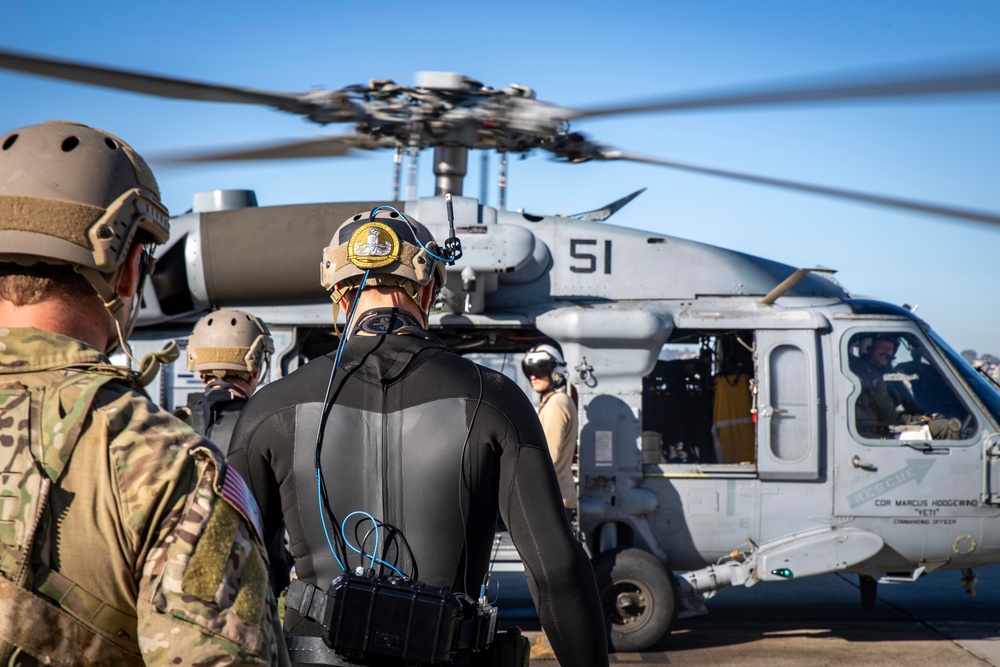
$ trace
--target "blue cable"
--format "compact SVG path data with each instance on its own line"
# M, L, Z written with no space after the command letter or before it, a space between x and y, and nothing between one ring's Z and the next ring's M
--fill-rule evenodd
M428 249L420 240L417 235L416 231L406 216L394 207L389 205L381 205L372 210L370 215L373 222L377 213L380 210L386 209L394 212L402 218L409 228L416 242L427 254L436 259L443 262L448 263L451 261L443 257L438 256Z
M330 538L325 520L322 520L322 502L320 499L320 517L327 543L336 561L343 571L347 573L347 569L338 556ZM321 471L319 467L317 467L317 490L318 498L322 498L321 479Z
M323 402L324 408L329 397L329 392L343 352L353 319L360 301L360 297L368 278L370 270L366 270L364 277L360 285L352 308L345 325L345 330L340 342L337 355L328 386L326 395ZM343 571L347 573L347 568L338 556L329 534L324 517L322 498L322 473L319 458L319 435L317 434L316 470L317 486L317 500L319 508L319 514L328 546L336 561ZM322 429L323 416L321 411L319 428ZM376 535L376 547L377 545L377 533Z
M344 334L341 339L334 367L334 374L339 367L340 360L348 338L350 334L350 329L359 304L362 293L365 287L371 270L367 269L361 282L350 313L345 324Z
M374 570L374 565L376 562L385 566L397 573L401 577L405 579L406 577L402 572L387 562L376 557L379 539L378 532L379 525L372 515L363 511L354 511L347 515L343 520L341 526L341 533L346 545L355 552L361 554L363 559L365 555L362 550L352 545L346 536L346 524L349 518L358 514L365 516L375 527L375 543L373 549L373 553L370 557L371 561L370 569Z
M377 523L372 515L363 511L354 511L349 514L342 520L341 527L342 536L346 545L354 551L362 555L362 560L365 554L360 549L353 546L349 541L346 536L345 530L348 519L353 516L358 514L366 516L376 527L375 541L371 558L371 568L374 569L374 564L376 559L375 554L377 554L379 537L377 527Z

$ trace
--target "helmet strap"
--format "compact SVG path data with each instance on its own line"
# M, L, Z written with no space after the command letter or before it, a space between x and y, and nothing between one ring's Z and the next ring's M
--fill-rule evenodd
M333 300L333 324L335 333L339 339L341 335L341 331L339 327L338 318L340 312L342 307L341 304L341 299ZM346 320L346 310L345 312L345 322Z
M431 300L426 310L421 303L421 293L425 286L420 285L411 280L390 274L378 274L367 278L337 285L331 291L331 298L334 302L334 326L337 331L337 317L342 300L349 292L356 291L353 297L356 303L360 298L365 287L390 287L399 289L414 304L421 315L422 324L423 328L427 328L429 320L429 309L433 305L434 291L431 295ZM350 314L345 307L345 316ZM354 303L356 309L358 304Z
M109 354L115 351L120 346L125 353L133 362L138 363L131 354L126 340L128 333L123 330L127 323L124 317L125 312L124 303L120 296L111 286L102 274L93 268L75 265L75 269L94 289L108 313L114 321L119 345L112 345L104 351Z
M117 288L126 269L123 263L118 268L112 278L115 284L114 288L104 275L93 268L74 264L74 270L78 272L94 289L108 313L114 321L117 335L117 344L112 343L104 352L109 355L120 347L125 354L137 367L142 363L133 356L127 340L135 325L146 277L149 273L148 266L143 265L138 268L138 278L136 288L132 298L131 315L126 319L126 312L122 298Z

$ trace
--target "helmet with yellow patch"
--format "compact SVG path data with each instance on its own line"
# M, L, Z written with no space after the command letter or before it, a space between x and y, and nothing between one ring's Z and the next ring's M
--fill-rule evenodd
M329 246L324 249L321 265L321 282L324 288L331 291L331 297L336 304L348 292L359 288L363 282L368 286L399 286L419 305L419 290L434 280L435 290L439 290L446 280L445 265L441 249L427 228L414 219L407 217L393 209L379 207L373 210L359 213L347 220L337 229Z

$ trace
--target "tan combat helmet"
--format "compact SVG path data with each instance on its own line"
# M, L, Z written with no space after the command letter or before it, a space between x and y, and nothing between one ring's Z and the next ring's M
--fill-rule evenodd
M248 373L252 377L256 377L259 371L269 363L270 356L274 353L273 340L266 325L252 314L237 310L217 310L201 318L196 324L188 341L187 354L187 370L205 373L222 370L224 374Z
M359 287L367 274L366 286L396 286L402 288L419 307L419 290L433 279L437 290L443 287L446 277L442 250L431 234L422 224L392 209L380 207L359 213L346 221L337 229L329 246L324 249L321 265L321 281L324 288L332 290L331 297L336 305L347 292Z
M122 313L122 302L103 275L113 272L123 261L137 231L146 230L157 244L165 243L169 235L169 213L160 201L158 186L148 165L128 144L111 134L80 124L52 121L12 131L0 138L0 262L70 264L92 285L121 326L127 329Z

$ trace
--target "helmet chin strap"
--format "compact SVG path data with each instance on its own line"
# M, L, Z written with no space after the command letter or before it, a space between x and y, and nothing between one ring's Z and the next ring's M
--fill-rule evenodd
M142 363L133 356L130 345L128 343L127 336L124 332L119 318L115 317L114 319L117 336L117 341L111 339L108 350L105 351L108 356L120 348L130 361L140 368Z
M129 315L127 320L125 304L118 292L105 278L101 273L89 267L77 266L75 268L94 288L115 325L116 337L110 339L104 353L110 356L119 348L136 367L140 383L145 386L153 379L163 364L173 362L179 356L175 345L169 345L163 352L153 352L146 355L141 361L133 355L128 339L136 323L147 271L141 269L135 292L132 297L132 307L128 309ZM112 278L117 288L122 275L120 270Z
M127 334L124 328L134 324L134 317L126 321L124 303L121 297L100 272L90 267L74 266L75 270L88 281L97 294L108 313L114 321L117 334L117 344L113 338L104 352L109 355L120 346L134 362L126 341ZM117 279L116 284L120 278L120 272Z
M140 278L140 288L133 297L132 313L123 330L122 320L121 316L113 316L117 335L117 345L113 339L106 354L110 355L120 346L121 350L136 367L135 374L136 382L143 387L149 385L159 372L162 366L172 363L179 358L179 351L176 341L171 340L162 350L146 353L140 361L133 354L127 340L129 335L134 327L142 292L141 288L144 281Z

